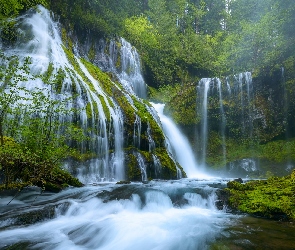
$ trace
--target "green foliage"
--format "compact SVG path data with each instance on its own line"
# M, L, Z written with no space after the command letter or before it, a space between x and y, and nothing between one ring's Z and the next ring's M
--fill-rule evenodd
M74 128L72 124L60 123L60 117L65 117L74 111L66 108L67 99L53 99L50 90L46 89L35 89L29 92L25 87L21 87L20 82L25 82L33 79L37 76L30 76L29 67L30 62L29 58L25 59L24 63L20 63L16 56L7 57L1 54L1 69L0 77L2 85L0 91L0 168L4 172L5 180L4 186L7 188L16 183L21 183L35 185L45 188L48 183L51 185L62 185L67 183L61 183L57 176L64 178L77 186L79 181L76 181L67 174L59 169L62 160L69 156L71 149L66 143L71 139L78 141L84 139L82 131L78 128ZM52 71L50 66L47 72L43 77L48 78Z
M295 181L294 177L295 171L289 176L284 177L280 178L276 177L273 177L265 181L251 181L244 184L239 183L234 181L228 183L228 190L230 194L229 205L243 212L249 213L255 215L271 218L286 219L295 219L295 200L294 196L295 190Z
M24 11L29 9L30 8L40 4L46 6L47 6L47 0L8 0L10 1L4 0L0 0L0 21L5 18L9 17L13 17L18 15L20 11Z

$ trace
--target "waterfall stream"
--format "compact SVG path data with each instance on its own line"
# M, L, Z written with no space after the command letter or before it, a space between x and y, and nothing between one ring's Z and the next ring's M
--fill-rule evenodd
M197 162L195 158L189 143L186 137L184 136L171 119L163 114L165 104L158 104L152 103L153 106L157 111L161 121L165 135L170 143L172 153L180 164L184 169L186 173L189 178L208 178L208 176L201 172L201 166L198 166Z
M210 132L214 131L218 133L218 138L213 139L213 141L220 140L224 164L226 161L226 156L227 152L226 147L226 140L229 133L233 133L229 130L236 125L235 130L239 132L238 136L249 139L251 142L253 135L253 123L254 117L253 94L252 77L250 72L245 72L233 76L231 80L228 76L223 83L219 78L202 78L197 85L197 114L200 120L199 131L199 135L197 143L197 150L200 164L205 166L207 157L210 140ZM238 124L228 126L227 119L230 118L231 122L235 119L228 117L233 115Z

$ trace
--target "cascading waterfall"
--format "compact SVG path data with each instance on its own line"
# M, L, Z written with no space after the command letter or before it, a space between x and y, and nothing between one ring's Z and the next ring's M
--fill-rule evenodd
M140 58L135 48L128 42L124 38L120 38L120 47L119 49L114 40L111 40L109 47L109 62L107 70L113 72L118 77L120 82L128 93L136 95L141 98L146 98L147 94L146 86L145 82L141 73L141 69ZM107 57L105 54L103 58Z
M230 77L226 77L224 85L219 78L204 78L199 81L197 88L197 93L198 97L197 102L197 112L200 118L199 133L199 139L197 151L199 152L200 162L202 165L206 165L207 150L208 146L209 130L214 129L217 131L221 141L222 152L223 156L223 161L226 162L226 134L228 130L227 123L227 115L231 112L235 114L240 122L239 126L241 130L240 136L243 137L252 139L253 133L253 94L252 77L250 72L244 72L232 77L233 81L231 82ZM231 110L230 102L235 105L235 111Z
M138 148L140 148L141 136L141 119L137 114L134 122L134 131L133 136L134 146Z
M191 178L195 177L197 178L201 177L202 179L204 177L208 178L208 176L201 173L191 148L187 139L182 134L172 120L163 114L165 104L158 104L152 103L153 106L158 113L163 127L164 132L167 138L170 143L172 153L180 164L184 169L188 177Z
M155 172L155 174L156 178L160 178L162 169L162 165L161 165L160 161L157 156L153 154L152 156L154 164Z
M81 61L77 58L74 59L80 70L79 72L69 61L61 45L62 44L57 23L53 22L48 11L39 5L39 12L35 13L30 13L21 17L16 21L20 22L19 31L26 40L19 39L14 47L4 50L9 55L17 54L20 58L30 57L32 62L31 67L32 74L43 74L47 71L49 67L52 67L52 72L49 80L55 81L55 75L60 75L62 79L61 85L59 90L53 90L52 98L71 97L75 91L75 97L69 99L67 105L69 108L74 107L79 110L78 123L91 138L91 142L86 146L84 142L80 147L81 152L89 151L94 153L100 158L93 158L86 163L81 165L77 170L79 178L85 182L99 181L103 180L124 179L124 174L123 165L124 157L122 149L123 143L122 113L113 101L104 92L99 83L91 75ZM39 78L26 85L29 90L36 88L43 89L49 89L48 85ZM109 118L103 108L103 102L107 108L109 113ZM114 153L110 157L109 153L111 145L114 149ZM73 116L67 119L73 122L76 118ZM98 129L92 129L95 125ZM27 42L28 37L31 39Z
M144 160L141 154L140 153L136 153L137 162L139 167L141 171L142 181L145 182L147 181L147 177L146 166L144 162Z
M218 79L216 79L217 83L217 87L219 95L220 113L221 117L220 132L222 141L222 145L223 161L226 162L226 153L225 136L225 130L226 122L224 110L223 101L222 88L221 81Z

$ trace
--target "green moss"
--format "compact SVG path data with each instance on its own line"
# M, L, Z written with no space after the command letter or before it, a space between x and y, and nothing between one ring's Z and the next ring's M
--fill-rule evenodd
M113 82L111 80L108 74L103 72L97 67L84 59L81 59L81 61L87 69L92 76L100 83L100 85L106 93L110 96L112 96L113 90L116 84Z
M28 186L37 186L47 191L56 192L60 191L65 188L71 186L78 187L82 187L83 185L79 180L66 171L56 167L51 171L49 175L46 175L46 177L41 179L39 178L33 178L26 182L16 182L10 183L7 185L0 185L0 190L4 190L15 189L20 190Z
M53 63L49 63L48 67L46 71L43 75L43 79L41 79L45 82L44 83L48 84L50 83L49 79L50 79L53 73L54 69Z
M61 31L61 36L63 43L64 44L66 45L68 49L72 49L73 47L73 43L69 36L68 37L67 32L65 28L62 28Z
M96 55L94 46L92 43L92 47L91 45L90 49L88 53L88 57L90 61L93 61L95 59L95 55Z
M251 181L244 184L239 183L234 181L228 183L227 189L230 194L229 203L230 206L244 212L251 214L265 217L269 218L288 219L295 220L295 195L294 197L295 189L295 170L291 175L281 178L277 177L273 177L267 180Z
M146 107L146 105L151 105L148 103L143 104L134 98L133 99L134 104L138 111L137 110L137 115L141 117L142 124L146 124L145 125L146 128L148 123L149 124L151 129L151 135L156 145L156 147L164 147L165 136L164 135L162 130L154 119L153 117L148 111Z
M56 92L59 93L61 93L62 88L64 80L66 76L65 71L64 73L63 69L59 68L59 69L56 75L54 75L54 80L53 78L52 83L54 83Z
M78 179L74 177L68 172L59 168L54 168L48 180L45 180L44 183L45 190L55 192L61 191L63 189L70 186L78 187L82 187L83 185Z
M87 119L91 119L92 117L92 113L91 104L88 102L86 106L86 109Z
M105 115L107 120L110 121L111 117L111 115L109 109L106 104L104 97L101 95L98 96L102 105L104 112Z
M128 161L127 168L127 173L128 179L132 181L132 180L135 181L141 180L141 172L137 165L138 165L136 157L131 153L127 155Z
M155 153L155 154L160 161L162 168L162 178L165 179L176 179L177 177L177 170L175 165L173 161L169 156L166 149L164 148L156 148Z
M1 38L4 43L6 43L10 44L16 41L19 35L17 31L16 23L13 19L13 21L9 20L6 20L1 22L1 29L2 27L0 34Z

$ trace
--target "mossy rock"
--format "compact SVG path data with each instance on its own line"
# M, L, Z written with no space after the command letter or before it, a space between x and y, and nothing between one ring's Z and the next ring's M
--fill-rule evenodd
M230 194L229 203L230 207L253 215L276 219L285 220L295 220L295 170L291 175L284 177L272 177L267 180L263 180L251 181L244 184L239 183L234 181L227 184L227 189Z
M46 181L44 186L46 191L58 192L65 188L70 186L77 187L82 187L83 185L78 179L74 177L68 172L59 168L55 168L52 172L50 177L48 181Z
M115 183L117 184L131 184L131 181L119 181L117 182Z

